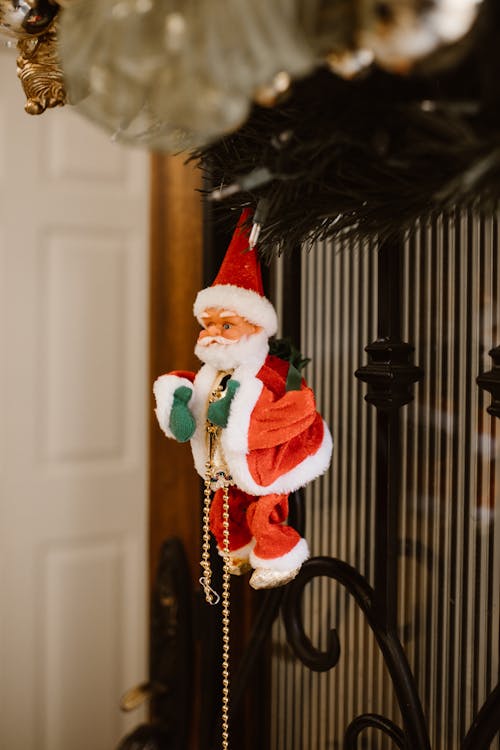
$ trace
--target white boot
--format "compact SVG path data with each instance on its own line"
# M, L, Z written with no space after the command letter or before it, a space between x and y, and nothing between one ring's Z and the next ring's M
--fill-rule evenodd
M257 568L252 575L249 582L254 589L264 589L275 588L286 584L295 578L300 570L300 565L299 567L286 571L280 571L268 568Z

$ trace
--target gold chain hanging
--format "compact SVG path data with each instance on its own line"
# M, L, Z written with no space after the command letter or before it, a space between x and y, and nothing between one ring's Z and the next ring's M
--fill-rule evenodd
M211 588L211 580L212 574L210 560L210 523L209 519L211 500L211 461L207 460L206 467L204 492L203 523L202 558L200 562L203 571L203 575L199 580L203 588L207 604L216 605L220 600L220 596Z
M222 746L223 750L228 750L229 744L228 740L229 736L229 668L230 646L230 561L229 538L229 483L225 482L223 490L223 548L224 558L222 592L222 671Z
M204 491L202 557L200 562L203 572L200 582L203 588L207 604L216 605L222 597L211 587L212 571L210 561L210 510L212 494L212 483L216 478L219 482L223 475L223 550L222 605L222 709L221 713L222 725L222 750L229 750L229 696L230 674L230 544L229 517L229 496L230 478L227 471L222 472L214 465L214 461L220 430L221 429L207 420L206 427L208 438L208 458L205 464ZM209 399L209 404L217 400L222 396L222 389L219 384L212 392Z

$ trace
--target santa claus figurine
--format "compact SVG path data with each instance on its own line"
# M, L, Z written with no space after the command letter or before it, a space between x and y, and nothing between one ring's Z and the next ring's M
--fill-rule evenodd
M190 441L196 469L205 482L205 533L202 564L205 578L200 579L206 590L210 591L208 525L231 573L240 574L254 568L249 584L256 589L277 587L293 579L309 555L307 542L287 523L289 494L324 473L330 463L332 444L330 432L317 410L313 393L292 363L269 353L269 339L277 332L277 315L270 301L264 295L257 251L248 247L250 212L244 210L213 286L200 290L194 304L194 313L202 327L195 349L196 355L204 364L197 373L175 371L158 378L154 385L157 418L164 434L181 442Z

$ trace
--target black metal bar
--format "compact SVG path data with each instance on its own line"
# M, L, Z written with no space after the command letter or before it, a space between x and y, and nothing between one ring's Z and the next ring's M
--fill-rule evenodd
M494 738L500 731L500 682L486 700L472 724L465 738L462 746L462 750L488 750Z
M402 266L402 241L400 235L394 235L380 243L378 253L378 273L379 291L377 307L377 331L379 340L388 340L401 341L401 330Z
M374 582L375 595L374 604L378 620L386 629L395 630L397 623L397 513L400 488L400 455L399 416L397 412L379 409L377 415L376 474L375 517L375 559Z
M387 736L400 748L404 750L404 736L400 729L390 720L380 715L367 713L356 717L347 728L344 740L344 750L357 750L357 741L361 733L368 728L374 728L380 730Z
M378 274L379 282L378 305L378 339L366 347L370 362L356 371L355 375L369 385L365 400L377 408L376 485L375 565L374 578L375 604L380 621L389 629L396 629L397 559L397 523L400 498L400 408L413 399L412 385L423 376L422 370L411 363L413 347L401 340L402 243L398 238L380 244L378 255Z
M282 260L283 268L283 281L282 286L285 299L280 321L283 335L290 338L296 346L301 347L300 337L301 323L301 282L300 265L301 249L297 247L294 253L285 254Z

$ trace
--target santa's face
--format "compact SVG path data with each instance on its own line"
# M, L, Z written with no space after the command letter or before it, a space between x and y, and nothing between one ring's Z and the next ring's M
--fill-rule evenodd
M235 312L222 308L207 308L201 315L204 327L199 335L195 351L198 358L220 370L230 370L242 364L250 364L265 359L268 348L267 342L268 336L261 327L252 323Z
M233 311L220 308L207 308L201 315L204 328L200 333L197 342L203 346L211 346L220 343L230 343L238 341L244 336L248 336L263 330L258 326L253 324Z

